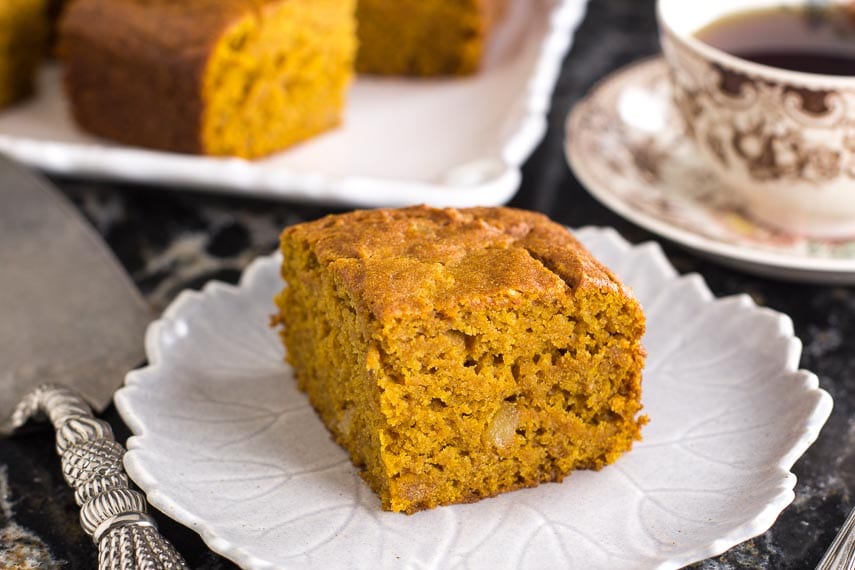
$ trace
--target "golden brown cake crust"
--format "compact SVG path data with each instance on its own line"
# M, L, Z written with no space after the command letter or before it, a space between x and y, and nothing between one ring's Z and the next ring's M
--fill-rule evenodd
M125 143L183 153L202 153L201 128L203 105L201 87L208 56L219 37L231 23L251 9L252 2L245 0L193 0L186 2L163 0L136 1L122 0L76 0L66 9L61 22L59 51L65 65L65 85L72 103L71 110L79 124L95 134Z
M609 270L593 257L566 229L539 213L509 208L436 209L420 206L411 208L358 211L345 216L330 216L313 224L295 226L285 231L287 238L303 242L313 249L319 262L341 272L354 296L379 319L421 312L427 307L439 308L458 304L461 299L496 299L509 288L522 292L562 292L563 287L608 287L629 294ZM501 256L499 250L516 252ZM478 252L489 252L479 258Z
M408 513L447 504L472 501L514 489L562 479L573 469L598 468L614 461L640 438L642 346L645 319L633 295L561 226L538 214L506 208L438 209L415 207L396 210L359 211L325 218L284 230L282 239L284 290L275 298L279 311L275 318L299 384L336 440L346 449L386 509Z

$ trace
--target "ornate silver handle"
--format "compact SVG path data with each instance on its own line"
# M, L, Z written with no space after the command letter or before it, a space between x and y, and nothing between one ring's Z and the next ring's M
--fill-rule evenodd
M29 419L43 414L48 416L56 431L57 452L60 456L65 480L75 490L75 500L81 508L80 518L83 528L99 549L99 569L106 570L186 570L187 565L171 544L158 533L154 520L147 513L147 504L143 495L129 487L129 482L122 463L125 448L116 442L109 424L94 417L88 405L72 390L66 387L46 384L29 393L16 408L12 417L13 427L20 427Z
M817 566L817 570L855 570L855 509L853 509L847 517L831 545Z

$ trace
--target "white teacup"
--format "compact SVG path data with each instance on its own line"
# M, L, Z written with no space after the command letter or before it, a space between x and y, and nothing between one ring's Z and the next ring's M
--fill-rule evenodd
M825 238L855 237L855 76L834 76L791 71L746 61L704 43L693 35L702 28L726 16L751 10L781 6L807 6L807 0L721 0L702 2L689 2L685 0L658 0L661 45L670 67L674 99L690 133L704 157L714 165L723 180L737 193L749 214L760 222L794 232ZM785 46L788 38L777 38Z

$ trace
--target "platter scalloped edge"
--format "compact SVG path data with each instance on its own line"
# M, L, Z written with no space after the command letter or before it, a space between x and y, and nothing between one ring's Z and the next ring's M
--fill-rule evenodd
M647 343L650 355L645 373L645 405L653 419L644 432L645 440L617 463L597 473L577 472L565 483L510 493L474 504L442 508L410 517L380 512L376 498L356 484L351 516L377 522L393 520L406 540L417 542L434 522L462 524L491 519L484 532L503 540L499 558L489 559L490 535L473 546L457 535L445 541L447 552L434 553L442 542L431 536L411 551L431 560L396 560L397 566L440 567L535 567L564 555L564 566L575 567L574 556L589 568L648 567L675 568L716 555L767 530L794 497L795 476L789 470L817 437L831 411L832 401L813 373L797 369L802 348L788 316L755 305L747 295L715 299L699 275L678 276L656 243L632 246L612 229L584 228L575 232L582 242L634 289L649 315ZM163 349L164 339L188 334L189 313L227 303L252 304L256 295L268 293L279 263L276 255L256 260L247 268L238 286L212 282L200 292L183 292L146 333L146 348L150 365L130 373L115 398L117 408L134 435L128 440L127 471L146 494L151 504L170 517L198 532L210 548L246 568L261 569L293 566L258 554L258 545L235 539L230 517L217 520L199 514L200 503L187 504L192 491L179 480L163 482L163 470L175 467L168 457L173 442L158 431L171 420L145 400L152 387L169 392L184 368L169 368L170 352ZM660 414L659 404L686 387L703 393L706 403L744 393L758 400L752 414L727 412L713 418L715 424L733 426L734 433L709 431L709 418L693 424L675 441L696 455L698 473L691 459L674 472L677 482L703 476L740 495L728 498L721 489L696 489L698 496L689 501L656 493L682 494L686 489L644 488L663 472L662 453L677 454L667 440L683 423L680 413L698 413L677 408ZM602 519L634 531L620 538L633 543L616 550L575 529L573 550L564 549L560 540L531 533L518 540L519 530L508 535L505 513L514 510L513 523L523 524L527 508L539 514L547 527L564 528L548 517L584 518L592 494L600 500L604 488L608 497L617 493L616 504L598 503ZM735 347L762 353L757 358L775 355L774 368L745 370L750 384L740 383L738 353L728 346L727 359L708 347L736 331L743 332ZM748 480L744 489L721 474L735 472L762 477ZM275 351L258 362L273 371L282 354ZM775 382L776 398L764 403L761 391L767 382ZM672 335L672 326L688 315L695 317L680 335ZM679 511L687 506L704 509L704 518L696 520ZM683 365L695 384L672 382ZM204 445L214 445L220 434L202 429ZM762 424L763 419L788 422L789 431L770 429L781 424ZM630 516L626 501L636 496L637 517ZM703 356L719 359L705 369L696 366ZM762 448L747 447L750 437L764 437ZM727 443L713 450L708 441L723 437ZM715 320L716 326L698 333L707 319ZM294 567L307 567L306 558L294 559ZM656 525L641 526L646 512ZM680 528L668 530L668 520L675 520ZM762 471L753 469L753 462L764 461ZM699 430L701 444L695 442L692 430ZM610 508L626 520L607 516ZM219 351L209 350L211 360L220 358ZM342 525L337 532L347 538L348 528ZM716 505L717 495L731 510ZM385 548L395 551L394 536ZM164 394L166 406L175 394ZM745 319L752 319L750 330L744 327ZM181 434L192 439L191 428ZM726 470L716 474L722 460ZM710 514L726 519L722 525ZM726 460L714 456L726 451Z

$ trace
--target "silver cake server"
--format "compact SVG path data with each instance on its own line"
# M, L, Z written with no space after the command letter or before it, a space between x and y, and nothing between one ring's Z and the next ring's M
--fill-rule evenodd
M180 556L157 532L142 494L130 488L122 463L124 448L115 441L109 424L93 417L89 404L99 411L106 407L127 371L142 362L144 331L150 319L148 307L109 249L71 204L44 180L0 155L0 433L8 435L32 418L48 417L57 432L57 447L66 481L74 488L76 501L81 508L81 524L99 547L99 564L102 569L158 569L187 568Z

